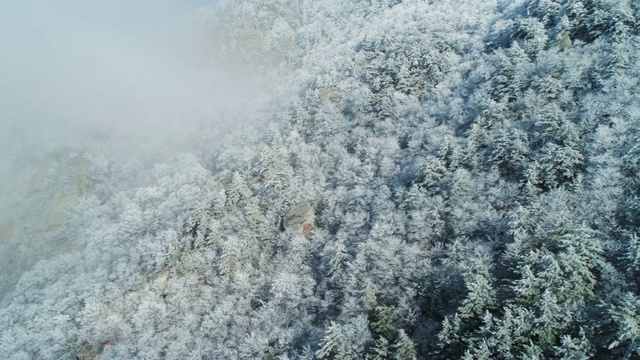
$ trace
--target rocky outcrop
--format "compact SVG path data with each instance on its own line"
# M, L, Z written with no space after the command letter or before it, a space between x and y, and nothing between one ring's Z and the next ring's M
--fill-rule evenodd
M300 233L305 236L308 236L314 227L316 217L314 208L310 202L306 201L303 201L296 204L290 209L288 210L283 219L283 226L284 230L291 230Z
M58 156L54 155L13 167L7 173L11 175L1 174L3 187L0 193L0 271L4 276L0 276L0 297L11 289L23 271L27 270L40 259L68 250L70 243L66 238L59 238L53 241L59 230L67 222L67 211L72 204L87 191L89 184L88 168L84 159L74 154L63 154Z
M10 220L5 221L1 224L0 225L0 243L7 243L13 238L15 229L15 221L12 219L8 219Z

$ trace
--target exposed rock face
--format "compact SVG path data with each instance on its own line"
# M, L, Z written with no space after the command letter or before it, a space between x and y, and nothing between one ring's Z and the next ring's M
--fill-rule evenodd
M89 188L88 168L84 160L77 155L63 154L43 158L35 162L28 162L21 167L16 166L11 169L9 180L4 180L7 174L0 174L1 182L4 186L0 191L0 298L12 288L22 272L27 270L38 260L67 250L69 243L63 239L51 241L66 222L67 209Z
M10 241L13 237L14 236L15 222L13 219L10 219L0 224L0 243L6 243Z
M283 229L288 230L296 231L306 236L308 236L313 228L315 223L315 210L310 202L304 201L296 204L286 213L283 219Z

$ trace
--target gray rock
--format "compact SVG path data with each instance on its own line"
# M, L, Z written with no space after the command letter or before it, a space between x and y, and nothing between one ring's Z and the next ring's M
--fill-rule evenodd
M313 228L315 223L315 210L311 204L305 200L296 204L289 210L288 210L283 219L283 229L288 230L296 231L306 236L308 236Z

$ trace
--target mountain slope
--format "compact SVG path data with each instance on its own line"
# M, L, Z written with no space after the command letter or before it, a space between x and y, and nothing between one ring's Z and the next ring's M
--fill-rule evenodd
M142 186L110 186L113 182L127 183L127 167L113 159L111 170L94 170L98 187L78 200L59 236L76 244L70 252L38 262L19 282L0 314L0 352L12 358L306 358L348 359L477 358L632 358L640 355L637 228L640 223L638 160L640 114L639 7L631 1L523 1L500 3L468 1L358 1L341 4L330 1L226 1L201 13L203 25L228 59L272 77L260 106L230 113L250 120L223 139L207 128L193 138L193 151L156 166ZM310 207L316 216L311 227L284 226L289 210Z

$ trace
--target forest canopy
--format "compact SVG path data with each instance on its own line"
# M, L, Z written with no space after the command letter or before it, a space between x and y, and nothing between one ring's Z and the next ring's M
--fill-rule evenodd
M58 142L45 150L16 145L1 164L2 175L16 170L35 190L18 190L0 206L0 354L9 359L527 359L632 359L640 356L640 4L630 0L518 0L514 1L378 0L340 2L328 0L222 0L214 6L200 8L193 20L201 56L197 66L224 66L239 97L199 111L198 120L161 148L167 155L118 151L112 137L87 137L81 142ZM171 112L172 123L180 127L182 113Z

